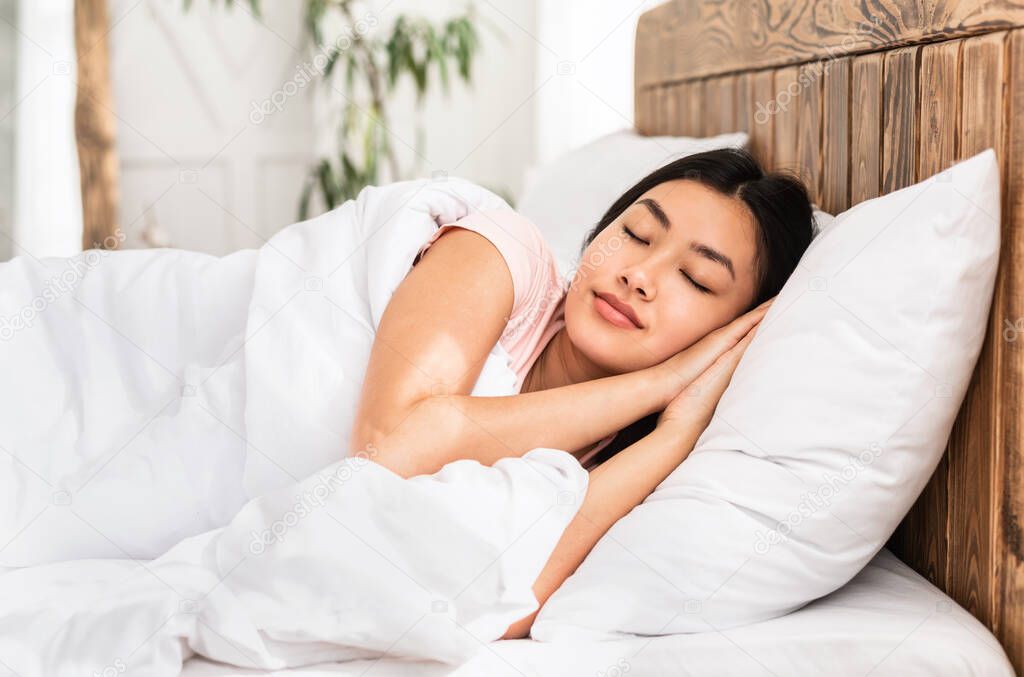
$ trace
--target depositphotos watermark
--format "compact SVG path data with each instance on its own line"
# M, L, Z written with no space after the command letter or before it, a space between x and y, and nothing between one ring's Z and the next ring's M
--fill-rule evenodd
M1019 317L1014 321L1004 319L1003 337L1006 342L1012 343L1016 342L1021 335L1024 334L1024 317Z
M127 666L125 662L120 658L116 658L112 663L106 666L100 671L92 671L92 677L116 677L126 672Z
M630 672L631 666L629 662L624 658L620 658L616 663L603 670L598 670L595 677L620 677Z
M301 495L296 496L296 502L290 510L261 531L252 530L249 549L252 554L258 556L262 555L268 547L283 540L289 529L295 526L303 519L311 514L318 508L323 507L326 501L335 490L349 480L368 463L371 458L377 455L378 449L372 444L368 444L365 450L361 450L345 459L347 463L339 463L333 473L317 473L317 482L309 489L303 491Z
M849 459L838 474L824 472L824 482L813 491L803 495L795 510L789 513L785 520L779 522L775 528L767 531L758 531L754 548L758 555L766 555L773 546L788 540L789 534L806 519L823 509L827 509L836 495L882 454L882 447L877 443L871 443L869 447Z
M626 238L616 232L606 240L601 241L595 248L592 242L577 261L575 268L571 274L571 279L566 287L576 290L588 276L590 272L603 265L606 259L621 249Z
M249 117L251 124L260 125L271 115L282 110L289 99L316 79L324 75L333 55L339 55L349 50L357 37L362 37L378 25L378 17L372 13L367 13L364 18L357 21L354 26L346 26L332 43L322 46L310 61L303 62L295 67L295 75L269 96L261 101L253 101Z
M515 318L506 318L506 327L500 339L506 344L517 336L520 332L533 326L537 318L542 316L564 299L569 290L576 291L591 271L603 265L606 259L623 247L624 238L617 233L605 240L600 240L596 246L591 245L585 252L585 256L577 257L573 270L562 279L559 285L547 291L541 298L534 301L526 311Z
M519 333L532 327L537 319L546 313L549 308L558 304L564 298L566 290L559 285L548 290L541 298L534 301L524 313L512 318L506 318L506 327L501 336L502 343L507 345L517 337Z
M839 45L824 45L827 56L817 61L811 62L799 68L797 78L767 102L756 101L756 110L754 120L757 124L765 124L777 113L787 111L792 100L800 96L802 92L830 70L832 64L842 57L853 52L860 44L860 40L882 31L881 18L877 15L872 15L869 21L860 21L854 33L845 35Z
M38 294L12 315L0 315L0 341L8 342L20 331L31 328L42 313L51 305L64 296L74 291L88 272L96 267L127 238L121 229L116 229L114 234L106 236L102 243L94 243L94 247L75 256L64 259L65 269L58 274L47 279Z

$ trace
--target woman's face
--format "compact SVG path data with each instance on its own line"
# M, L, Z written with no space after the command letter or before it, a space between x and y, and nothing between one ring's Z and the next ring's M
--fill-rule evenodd
M647 191L604 230L587 246L566 296L565 315L567 333L574 346L599 367L611 373L623 373L648 367L667 359L738 316L753 303L755 290L756 225L752 214L741 200L725 196L695 181L682 179L666 182ZM638 326L614 309L616 302L630 306Z

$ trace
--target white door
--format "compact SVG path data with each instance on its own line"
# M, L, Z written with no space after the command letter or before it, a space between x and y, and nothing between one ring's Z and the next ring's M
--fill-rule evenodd
M301 2L262 2L263 14L256 18L243 0L228 10L220 0L193 0L188 14L183 10L184 0L112 0L110 41L121 174L121 224L127 247L170 246L218 254L259 246L277 230L297 220L297 206L304 176L313 158L312 85L295 87L295 76L309 56L303 41Z

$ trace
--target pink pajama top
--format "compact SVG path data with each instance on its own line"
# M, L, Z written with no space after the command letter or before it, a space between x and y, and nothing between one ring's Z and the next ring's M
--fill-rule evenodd
M554 257L537 226L526 218L513 210L485 210L472 212L454 222L440 226L420 248L416 260L440 237L455 226L481 233L496 247L506 262L513 280L514 298L512 313L498 342L510 357L509 367L516 373L515 391L520 393L524 379L548 343L564 326L564 305L567 288L557 269ZM578 459L585 469L590 460L615 437L614 433L599 442L597 446Z

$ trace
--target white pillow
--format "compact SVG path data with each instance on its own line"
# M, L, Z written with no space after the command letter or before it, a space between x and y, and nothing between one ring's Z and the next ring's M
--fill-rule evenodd
M995 153L989 149L921 183L860 204L841 214L815 238L765 317L693 452L649 497L610 529L572 576L546 601L533 626L533 637L545 641L584 637L603 638L614 632L660 635L720 629L780 616L839 588L855 575L883 545L918 496L939 461L970 380L985 335L1000 247L999 176Z
M816 237L827 228L834 224L837 217L821 210L816 204L812 203L812 216L813 220L812 233L812 237Z
M563 156L554 162L528 172L523 193L516 205L516 210L537 224L555 256L560 274L564 277L575 270L583 238L618 197L643 177L659 167L681 157L704 151L727 147L745 147L749 137L746 132L729 133L706 138L663 136L641 136L631 129L624 129L599 138Z

